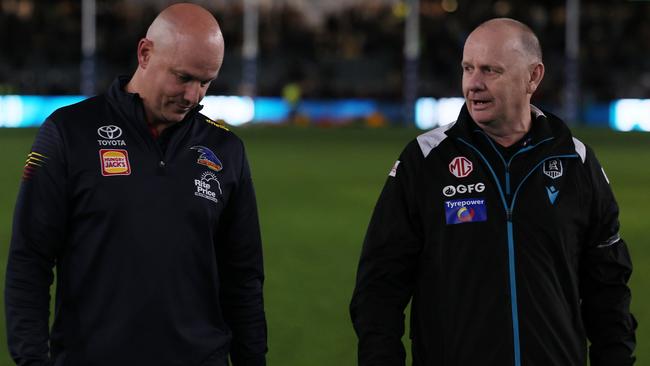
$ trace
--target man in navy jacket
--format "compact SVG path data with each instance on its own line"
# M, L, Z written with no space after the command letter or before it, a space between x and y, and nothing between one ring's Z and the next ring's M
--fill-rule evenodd
M17 365L201 365L210 366L237 365L265 365L266 327L262 295L263 273L262 250L253 184L242 142L226 127L199 113L199 104L212 80L216 78L223 60L224 43L218 23L207 10L192 4L176 4L160 12L137 47L138 67L132 78L118 78L106 93L55 111L41 127L27 161L17 203L7 270L5 298L9 349ZM49 294L56 265L56 301L53 327L48 330Z
M577 366L587 364L587 339L591 342L589 357L592 366L633 365L636 323L629 310L630 291L626 284L633 269L626 246L619 235L618 208L607 179L592 150L575 138L561 120L532 106L529 101L545 74L538 40L527 26L511 19L495 19L482 24L470 34L464 46L462 87L466 102L455 123L429 131L410 143L393 166L372 217L363 246L351 308L352 320L359 339L359 366L405 365L405 352L401 341L404 331L404 309L410 300L413 365Z

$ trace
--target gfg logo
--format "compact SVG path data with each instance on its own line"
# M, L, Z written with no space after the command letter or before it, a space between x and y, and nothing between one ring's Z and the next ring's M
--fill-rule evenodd
M464 185L462 184L458 185L454 186L455 185L449 185L444 187L442 193L447 197L451 197L457 194L461 194L477 192L482 192L486 189L484 183L477 183L475 184Z
M97 132L99 136L105 139L113 140L118 138L122 135L122 131L120 127L113 125L107 125L99 128L98 128Z

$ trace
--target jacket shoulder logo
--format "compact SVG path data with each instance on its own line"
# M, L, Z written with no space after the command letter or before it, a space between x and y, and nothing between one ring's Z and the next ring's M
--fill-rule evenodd
M223 169L223 164L216 155L209 148L202 146L197 145L190 148L190 149L199 151L199 156L197 160L197 164L203 165L214 171L218 172Z
M470 160L463 156L458 156L453 159L449 165L449 169L451 173L458 178L463 178L468 176L473 170L473 164Z
M557 159L549 159L544 162L543 167L543 173L549 177L553 179L560 178L563 174L563 168L561 160Z
M105 139L113 140L119 138L122 134L122 130L120 127L113 125L105 125L107 126L102 126L98 128L97 132L99 136Z

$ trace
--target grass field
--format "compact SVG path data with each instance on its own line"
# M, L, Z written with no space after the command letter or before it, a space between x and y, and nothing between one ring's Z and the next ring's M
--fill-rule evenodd
M407 129L342 129L250 128L237 131L246 143L256 185L264 243L266 276L265 297L269 331L269 364L284 366L354 365L356 358L356 340L349 320L348 309L361 243L372 209L389 170L404 145L421 132ZM650 365L650 248L648 212L650 208L650 134L630 133L614 133L602 130L577 130L576 135L594 148L606 169L621 208L622 233L632 252L635 269L631 282L633 293L633 310L640 324L637 334L637 365ZM36 130L0 130L0 279L0 288L4 293L4 278L13 207L24 161ZM8 355L5 337L3 304L0 304L0 366L12 365Z

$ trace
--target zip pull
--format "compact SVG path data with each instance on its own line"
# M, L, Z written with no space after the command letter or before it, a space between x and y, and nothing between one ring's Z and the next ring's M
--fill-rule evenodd
M506 213L507 219L508 222L512 222L512 214L511 209L507 208L509 209L506 209Z

